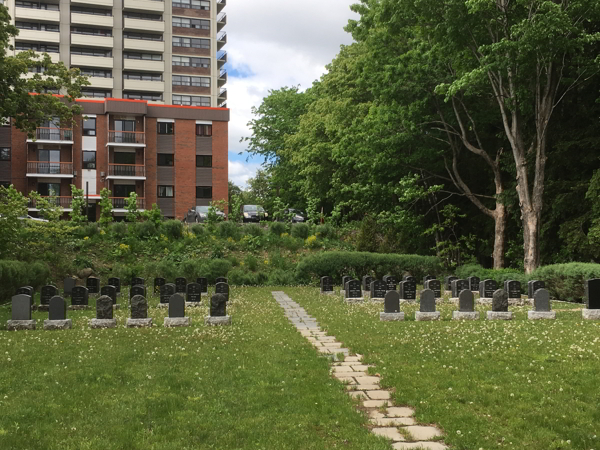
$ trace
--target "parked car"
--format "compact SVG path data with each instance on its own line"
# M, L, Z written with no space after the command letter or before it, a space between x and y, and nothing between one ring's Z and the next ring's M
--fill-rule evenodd
M18 218L21 220L29 220L37 222L50 222L47 220L42 218L34 217L30 215L25 215L27 216L19 216Z
M250 222L259 222L262 220L268 220L269 216L262 206L256 205L242 205L243 223Z
M210 207L211 206L196 206L196 212L198 220L198 222L202 223L206 221ZM226 220L226 217L227 218L225 213L215 208L215 211L220 220Z
M293 223L302 223L306 221L304 212L292 208L288 208L283 211L284 215L282 219L279 219L279 221L290 221Z

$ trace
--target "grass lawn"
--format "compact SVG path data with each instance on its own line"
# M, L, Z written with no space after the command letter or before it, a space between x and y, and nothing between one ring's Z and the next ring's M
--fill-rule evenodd
M364 355L363 362L376 365L374 370L382 375L382 387L395 389L394 398L397 405L409 405L417 408L415 417L419 422L439 424L446 434L444 441L456 449L514 449L533 450L563 449L600 450L600 323L581 320L580 306L554 302L552 307L558 311L556 321L527 321L526 312L530 307L510 307L516 318L512 321L474 321L456 322L449 319L455 306L448 304L437 307L442 313L442 322L415 322L413 317L418 305L402 305L402 309L406 314L406 322L380 322L377 314L384 309L382 304L347 305L338 297L320 296L317 288L283 288L286 293L305 308L328 332L352 350ZM491 307L477 307L482 313Z
M208 307L187 310L193 321L191 328L167 329L161 325L167 310L149 309L154 321L153 329L124 329L127 308L116 312L120 328L111 330L89 330L86 322L95 315L93 310L69 312L74 329L65 331L42 331L42 320L48 313L35 312L39 330L28 332L0 332L0 450L166 449L265 449L389 449L389 444L367 431L365 417L357 411L341 384L330 377L328 364L288 321L270 294L272 288L250 289L233 288L228 311L234 320L231 327L207 327L202 323ZM0 312L2 326L10 316L9 306L2 306ZM155 305L159 300L153 296L150 304Z

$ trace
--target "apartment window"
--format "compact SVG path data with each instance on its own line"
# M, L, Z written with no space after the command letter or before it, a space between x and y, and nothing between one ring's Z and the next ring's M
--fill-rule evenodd
M162 81L162 75L160 74L141 73L135 72L124 72L123 75L124 79L136 80L145 81Z
M59 32L59 25L55 24L51 24L31 22L16 21L15 26L20 29L33 30L40 31Z
M33 67L29 67L28 71L31 73L44 73L45 71L45 67L39 66L35 66Z
M192 9L206 10L210 10L210 1L202 0L178 0L173 2L172 6L175 8L177 7L181 8Z
M112 51L108 49L104 49L84 48L73 47L71 50L71 54L74 55L90 56L99 57L112 57Z
M178 56L172 56L172 66L198 67L205 68L210 68L210 58L201 58Z
M0 181L0 187L3 187L8 189L11 185L11 182L5 181ZM1 0L0 0L0 4L2 4Z
M121 152L118 151L114 152L113 161L114 164L131 166L136 164L136 154L133 152Z
M181 17L172 17L172 27L190 28L208 30L210 30L210 21L208 20L187 18Z
M196 198L199 199L212 199L212 187L201 186L197 186L196 189Z
M158 61L162 61L162 55L160 54L141 53L133 52L127 52L123 54L125 59L151 60Z
M33 2L21 1L16 1L15 6L18 7L34 9L59 11L59 5L57 4L50 4Z
M173 95L172 98L173 105L190 106L197 106L210 107L210 97L191 96L183 95Z
M82 88L81 93L83 97L104 98L110 98L111 96L111 92L113 91L106 91L90 89L83 89Z
M86 136L96 136L96 118L89 118L83 120L83 135Z
M197 155L196 158L196 167L208 168L212 167L212 156L201 155Z
M158 34L139 33L125 32L124 34L124 38L127 39L143 40L158 41L163 41L163 36Z
M137 13L129 12L124 12L123 14L124 18L137 19L143 20L162 21L162 15L156 14Z
M82 168L85 169L96 169L96 152L94 151L83 151L83 157Z
M16 42L15 45L15 50L31 50L40 52L55 53L59 53L59 45L49 45L38 43Z
M110 9L105 9L91 8L75 6L71 6L71 13L75 13L92 15L107 16L112 16L112 10Z
M183 37L173 37L172 45L175 47L196 48L203 49L210 49L210 40L208 39L195 38Z
M174 164L174 155L172 154L158 154L158 158L157 165L160 166L171 166L171 168Z
M76 27L71 27L71 33L74 34L88 35L93 36L112 37L112 29L98 29L94 28Z
M114 193L114 197L118 199L124 198L128 198L131 192L135 192L135 186L133 185L121 185L115 184L113 189ZM121 207L125 207L125 202L123 202ZM121 203L119 201L118 206L121 206ZM117 206L117 204L114 205Z
M0 148L0 161L10 161L11 159L11 149L8 147L2 147L4 148Z
M210 87L210 77L201 77L185 76L173 75L172 80L172 86L184 86L205 87Z
M162 101L162 94L154 93L135 92L133 93L124 93L124 98L127 99L143 100L154 101Z
M59 196L60 194L60 183L38 183L37 191L40 195L44 197L53 196Z
M174 186L157 186L158 190L157 195L158 198L173 198L174 196Z
M80 74L83 76L101 78L112 78L112 70L92 69L84 68L80 68Z
M158 122L157 125L157 133L160 135L173 135L174 133L174 123L170 122Z
M196 127L196 135L199 136L209 137L212 136L212 125L197 124Z

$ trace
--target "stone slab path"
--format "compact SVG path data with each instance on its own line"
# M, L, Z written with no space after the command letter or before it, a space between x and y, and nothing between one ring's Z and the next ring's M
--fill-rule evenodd
M290 321L307 340L312 343L319 352L326 355L334 355L331 372L333 376L345 384L349 395L360 399L362 409L368 414L372 433L387 438L392 442L392 448L396 450L421 449L426 450L443 450L449 448L439 440L432 440L442 436L440 430L433 426L418 425L412 417L415 411L411 408L395 406L392 401L390 391L381 389L379 376L367 374L369 366L361 363L362 356L352 353L350 349L346 348L332 336L328 336L319 326L317 321L306 312L302 307L283 292L275 291L272 295L285 312L286 316ZM344 354L343 361L334 361L342 358L336 356Z

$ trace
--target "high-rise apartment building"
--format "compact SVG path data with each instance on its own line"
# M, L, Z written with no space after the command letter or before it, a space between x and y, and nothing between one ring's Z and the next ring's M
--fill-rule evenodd
M82 104L85 116L76 119L74 128L52 121L37 129L36 139L29 139L12 125L0 127L0 184L11 184L24 193L36 191L45 196L54 195L67 212L70 207L70 184L89 190L91 216L100 214L95 206L102 188L111 189L115 216L124 214L125 199L131 191L137 193L141 210L156 202L165 216L181 218L190 207L227 198L227 164L229 111L226 107L226 52L222 50L226 42L224 0L45 0L41 2L4 0L19 34L14 40L15 53L27 50L48 53L54 62L62 61L67 66L80 68L91 84L83 89ZM29 209L34 215L38 210L33 202Z

